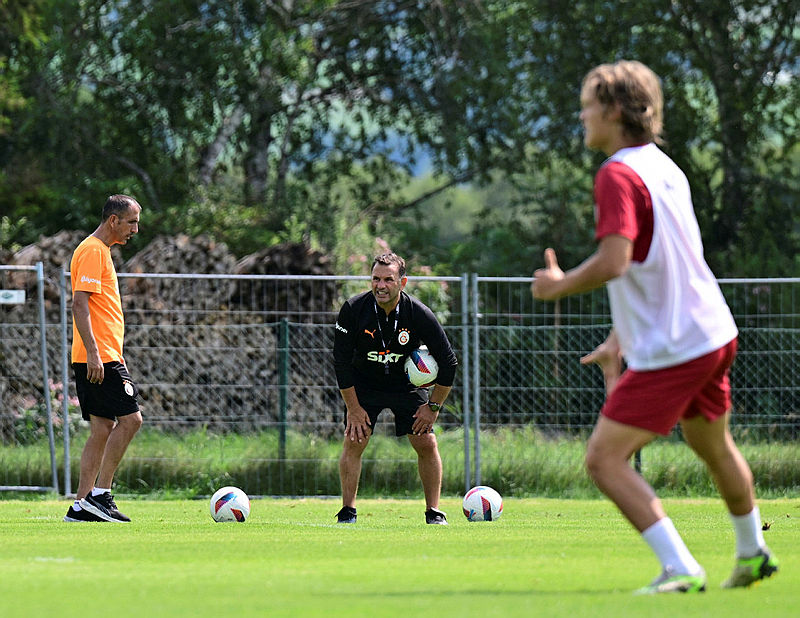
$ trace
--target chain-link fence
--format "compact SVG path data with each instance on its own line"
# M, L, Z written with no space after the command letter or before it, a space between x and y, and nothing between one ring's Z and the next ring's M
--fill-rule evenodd
M47 346L43 265L39 263L34 266L0 266L0 444L40 443L45 438L49 446L48 453L38 453L43 457L49 457L50 484L35 483L17 461L8 465L0 452L0 490L50 491L59 489L55 445L54 422L61 420L53 412L52 399L59 396L62 386L50 380L49 367L54 358L48 360L48 350L58 353L56 346Z
M126 318L125 357L140 391L146 425L176 436L200 427L212 432L269 433L259 457L266 469L254 493L307 495L338 494L338 476L335 456L308 456L307 443L341 436L343 412L332 363L333 325L342 301L368 287L367 277L263 275L199 275L120 273L120 286ZM406 290L430 306L443 324L461 363L456 383L438 423L441 435L462 435L465 486L481 480L481 470L494 466L496 455L481 449L499 427L526 428L548 439L584 437L594 423L605 395L599 370L579 365L579 358L603 340L611 327L607 299L603 290L549 304L531 299L529 278L495 278L464 275L460 277L412 277ZM800 432L800 279L723 280L721 284L740 327L740 352L732 374L734 389L734 430L740 440L795 440ZM2 418L15 417L43 402L42 366L36 364L36 328L32 309L4 311L0 383L3 406ZM52 289L60 290L59 307L48 307L47 356L60 381L71 382L67 361L72 331L68 274ZM57 429L63 428L67 465L64 487L69 491L78 456L69 454L69 430L79 413L67 394L53 411ZM126 455L119 477L130 487L155 462ZM410 448L403 467L410 487L417 486L415 457ZM377 434L394 435L391 415L386 413L375 429ZM5 432L2 443L14 444L20 437ZM32 366L24 370L27 380L19 380L24 362ZM365 475L374 462L365 455ZM14 472L3 468L7 485ZM279 480L267 470L279 466Z
M530 293L530 278L472 277L470 322L473 333L470 349L475 358L472 380L475 433L484 439L476 442L474 481L482 481L482 470L498 464L479 450L487 434L500 427L533 427L544 438L586 437L594 424L605 397L602 375L598 368L582 366L578 360L604 340L611 326L607 295L603 289L547 304L533 299ZM724 279L719 281L739 327L739 352L731 373L733 400L732 431L738 442L795 441L800 434L800 279ZM519 468L535 467L534 461ZM673 434L681 435L679 426Z
M604 340L611 326L607 298L604 290L543 304L530 298L530 279L474 277L474 328L477 333L473 351L479 358L473 380L480 392L475 401L483 426L534 424L545 432L581 432L591 428L604 398L602 378L599 371L579 365L579 358ZM726 279L719 281L739 327L739 353L732 371L733 395L735 414L732 420L735 432L741 437L794 440L800 435L800 293L800 279Z

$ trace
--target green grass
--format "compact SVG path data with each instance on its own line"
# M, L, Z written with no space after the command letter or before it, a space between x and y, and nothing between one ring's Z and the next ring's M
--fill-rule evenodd
M660 569L652 554L606 500L507 499L503 519L489 523L469 523L460 514L460 500L444 500L451 526L425 526L419 500L360 500L357 525L335 525L336 500L253 500L251 518L243 524L216 524L209 518L207 500L140 500L118 496L119 506L135 520L132 524L68 524L61 521L69 503L65 500L0 501L0 589L3 617L151 616L390 617L577 616L786 617L800 608L800 499L761 501L762 518L772 524L764 536L782 563L777 576L749 590L723 591L718 586L732 568L733 532L719 500L666 500L665 506L693 552L709 574L709 589L704 595L635 597L630 592L649 581Z

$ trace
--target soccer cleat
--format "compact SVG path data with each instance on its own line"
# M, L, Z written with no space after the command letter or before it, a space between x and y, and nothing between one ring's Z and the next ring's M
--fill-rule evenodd
M343 506L341 510L337 514L337 523L351 524L356 523L357 517L356 508L347 506Z
M448 525L446 518L446 514L443 512L433 508L429 508L425 513L426 524L444 525Z
M644 595L681 592L682 593L689 593L704 592L706 588L706 576L704 571L694 575L684 574L676 574L668 567L655 579L648 585L636 591L635 594L640 595Z
M747 587L763 579L771 576L778 571L778 560L767 550L761 550L756 556L748 558L738 558L736 564L732 573L726 581L721 584L722 588L728 588Z
M76 511L72 505L68 509L68 513L64 516L63 521L68 522L104 522L105 520L84 509Z
M89 494L84 498L80 500L80 504L83 510L86 510L105 521L114 522L131 522L130 518L119 511L109 491L95 496Z

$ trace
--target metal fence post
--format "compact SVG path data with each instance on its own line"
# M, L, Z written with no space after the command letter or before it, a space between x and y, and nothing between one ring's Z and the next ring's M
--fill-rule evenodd
M470 443L470 410L471 406L470 397L470 370L469 319L469 276L466 272L461 275L461 303L462 325L462 377L463 383L462 396L464 442L464 466L465 492L469 490L472 486Z
M471 276L472 288L471 292L472 308L471 316L473 321L473 343L472 347L473 361L472 369L473 373L473 388L472 392L473 398L474 434L474 469L473 482L476 486L481 484L480 423L481 408L480 399L480 357L479 324L480 319L479 304L478 277L474 272Z
M62 387L63 399L62 403L63 425L64 473L64 496L72 495L71 486L70 435L69 414L69 361L70 351L68 347L68 332L66 298L67 291L66 282L66 269L62 266L60 274L59 290L60 304L61 348L61 359Z
M43 393L45 402L46 422L51 461L52 487L54 491L58 493L58 479L55 452L55 444L52 417L52 407L48 366L46 332L46 322L44 300L44 271L42 262L36 262L36 268L38 301L39 305L39 323L41 350L41 356L43 380Z
M281 491L283 491L283 476L286 458L286 432L288 400L289 348L289 324L287 318L281 318L279 326L278 364L279 374L279 465L281 472L280 477Z

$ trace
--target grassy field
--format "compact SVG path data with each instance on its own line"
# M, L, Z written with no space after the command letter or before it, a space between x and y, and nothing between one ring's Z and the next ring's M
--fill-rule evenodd
M796 614L800 599L800 499L761 501L762 518L771 524L764 536L782 563L779 575L749 590L722 591L718 586L732 568L733 532L720 501L708 499L673 499L665 501L668 511L709 577L709 589L704 595L639 597L630 594L658 574L658 562L606 500L507 499L501 521L470 524L460 513L460 500L450 498L443 501L451 526L426 526L419 500L360 500L357 525L335 525L336 500L254 499L250 519L243 524L216 524L209 518L207 501L127 499L117 496L121 509L133 518L133 524L68 524L61 521L69 503L65 500L0 500L0 615L68 618L74 616L235 616L350 617L579 616L784 617Z

